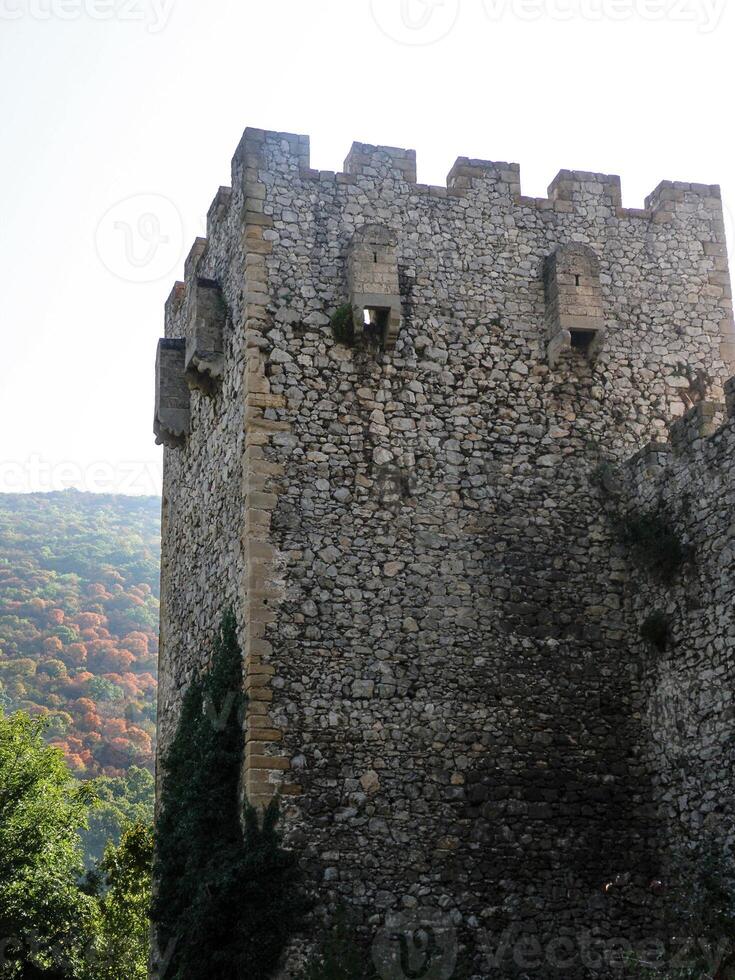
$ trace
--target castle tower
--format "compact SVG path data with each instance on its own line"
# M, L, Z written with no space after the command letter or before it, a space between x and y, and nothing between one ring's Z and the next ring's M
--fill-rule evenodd
M719 188L666 181L639 210L622 207L618 177L563 170L542 200L521 196L518 165L459 158L444 188L417 184L415 155L408 150L355 144L341 173L311 170L307 137L247 129L233 160L231 188L221 188L209 212L207 238L196 243L169 301L158 361L156 433L165 448L159 751L170 743L185 687L205 663L224 608L237 612L248 698L243 784L250 801L261 806L280 792L288 837L298 842L305 874L329 908L346 902L370 931L400 912L431 906L447 917L481 973L482 938L511 928L545 946L560 937L648 935L656 913L647 896L634 903L605 896L602 885L619 874L642 884L658 873L668 831L659 749L651 750L651 673L642 664L638 573L619 537L598 477L651 443L667 442L670 424L701 402L721 405L735 361L732 304ZM578 956L563 975L586 976ZM498 976L522 975L512 958Z

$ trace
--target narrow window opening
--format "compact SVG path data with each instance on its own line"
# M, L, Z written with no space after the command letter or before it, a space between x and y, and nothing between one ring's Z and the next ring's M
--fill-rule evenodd
M571 348L584 353L588 351L596 335L596 331L592 330L573 330L571 333Z
M367 340L371 342L382 343L387 331L390 314L390 310L386 308L368 307L364 309L364 333Z
M374 252L374 264L377 264L378 260L378 256L377 252Z
M575 282L577 287L579 287L581 278L579 274L578 274L576 275L575 276Z

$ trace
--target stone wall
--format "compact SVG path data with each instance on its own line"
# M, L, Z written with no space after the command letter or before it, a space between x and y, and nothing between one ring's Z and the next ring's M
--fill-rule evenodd
M655 575L637 573L638 588L631 591L629 600L635 623L644 631L653 616L665 625L665 633L652 643L641 639L636 653L646 694L645 749L650 769L661 837L664 841L711 842L723 849L732 839L735 792L735 754L733 684L735 677L735 531L735 412L731 397L729 405L700 403L672 428L670 444L647 446L627 467L626 504L634 513L660 516L683 545L685 560L670 583Z
M544 199L522 198L517 165L459 159L444 188L418 185L410 151L356 144L342 173L310 171L307 138L248 129L233 161L233 186L212 205L208 242L199 243L169 304L166 337L185 338L196 277L218 282L227 307L222 378L211 392L192 388L190 433L183 448L166 450L161 682L161 745L165 749L186 683L203 664L224 605L235 605L241 630L249 704L244 788L257 804L282 791L288 834L324 907L347 901L371 933L394 913L437 908L470 950L477 976L521 976L512 958L495 972L481 956L484 941L508 928L541 941L643 934L655 914L644 895L632 903L605 899L601 887L616 871L633 866L642 883L659 869L660 835L655 796L662 784L642 710L646 691L634 663L641 650L628 588L633 574L596 487L601 465L624 461L702 398L720 400L734 361L731 300L719 190L705 185L662 183L641 210L622 209L618 178L563 170ZM560 250L587 257L583 269L561 263L563 308L547 309L549 257ZM358 303L354 344L336 343L329 320L346 303ZM573 336L578 321L563 323L549 341L554 316L594 317L594 345ZM357 285L373 282L392 296L394 255L402 309ZM578 958L564 968L567 977L592 975ZM376 277L370 278L365 242L375 242Z

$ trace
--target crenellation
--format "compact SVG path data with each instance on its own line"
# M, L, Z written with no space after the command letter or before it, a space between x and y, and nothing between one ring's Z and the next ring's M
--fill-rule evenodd
M308 136L286 133L281 133L248 128L245 132L232 161L233 186L238 183L242 174L271 167L275 172L294 176L310 170L310 140Z
M416 161L416 151L386 146L376 146L354 142L344 164L344 173L350 176L379 177L391 177L414 184L417 182Z
M670 221L675 213L697 215L713 221L721 220L723 211L720 185L695 184L684 182L662 181L645 200L645 207L653 213L654 217L662 212L670 216Z
M529 208L533 208L540 211L552 211L556 208L554 202L548 198L534 198L518 194L515 196L514 201L519 207Z
M447 177L447 188L450 193L456 194L482 187L491 188L496 195L513 200L521 191L519 164L470 159L465 157L458 157Z
M174 317L178 314L184 302L186 294L186 284L178 280L174 285L165 305L165 316L167 324L171 322Z
M186 259L184 267L185 271L185 278L188 285L196 275L199 268L206 254L208 244L208 238L197 237L194 242Z
M619 176L568 170L561 170L554 179L548 189L548 197L553 203L564 202L579 205L588 205L592 204L608 208L614 212L622 206L621 180Z
M207 214L207 238L211 239L218 233L219 229L224 222L232 203L232 188L227 186L221 186L214 198Z

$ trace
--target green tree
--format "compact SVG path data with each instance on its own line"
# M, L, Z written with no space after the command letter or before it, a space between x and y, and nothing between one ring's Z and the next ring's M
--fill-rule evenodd
M153 821L155 788L154 776L147 769L133 766L122 777L99 777L92 782L99 803L90 814L87 828L83 829L81 833L84 848L85 864L89 869L101 861L108 843L118 844L126 827L136 824L151 825Z
M84 980L147 980L150 932L151 874L153 855L153 836L151 828L142 824L136 824L125 830L119 845L109 844L95 874L91 876L92 892L98 897L100 914L99 930L93 954L89 959L88 972Z
M73 783L61 753L43 744L44 724L20 712L7 717L0 711L0 931L4 977L80 977L86 949L95 934L98 904L77 885L83 868L78 828L84 825L93 797L92 789Z
M164 980L190 980L194 977L206 977L210 980L265 980L272 975L302 910L295 856L283 850L277 828L277 806L270 806L261 824L254 809L246 803L243 826L239 787L244 744L243 725L244 702L241 653L237 640L234 615L226 613L216 642L212 666L207 675L192 682L184 699L179 726L163 763L162 810L157 829L156 877L158 889L153 915L159 931L161 949L174 948Z
M119 700L125 695L122 689L107 679L102 677L94 677L86 683L86 696L96 701L101 702L109 702Z

